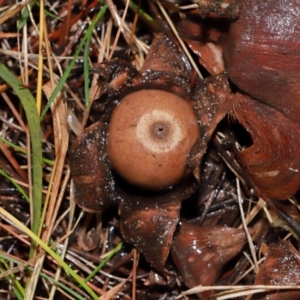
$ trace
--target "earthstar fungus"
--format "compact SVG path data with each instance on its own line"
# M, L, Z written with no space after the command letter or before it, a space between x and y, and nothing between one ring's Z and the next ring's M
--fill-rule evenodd
M121 232L126 240L138 248L155 268L163 272L180 215L181 201L191 196L200 185L200 164L210 138L217 124L225 115L229 108L228 96L230 92L226 75L220 75L204 80L193 79L191 68L185 56L171 39L163 34L158 34L153 41L142 69L138 71L126 62L118 59L102 63L95 67L94 71L100 75L103 94L93 103L99 114L99 121L87 128L75 142L71 150L70 164L74 185L75 201L86 211L102 211L109 206L119 206Z

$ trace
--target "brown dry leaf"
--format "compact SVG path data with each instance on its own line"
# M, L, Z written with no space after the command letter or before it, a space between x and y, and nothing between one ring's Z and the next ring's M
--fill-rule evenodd
M264 199L274 199L283 200L295 194L300 188L300 159L300 140L295 137L300 137L300 126L278 110L253 99L248 96L239 94L234 96L235 105L233 111L229 114L240 122L249 133L254 143L249 147L236 152L243 166L244 172L252 183L255 188L257 193Z
M69 135L67 123L67 105L61 93L60 93L53 102L51 106L53 123L54 139L56 159L56 163L53 170L55 174L53 177L53 182L50 200L46 222L47 225L49 225L53 219L53 212L56 205L57 207L57 196L59 192L62 177L64 169L66 155L68 150L69 142ZM54 88L49 82L43 85L43 91L48 99L51 95ZM53 232L49 228L48 232Z
M250 0L244 0L242 6L239 18L230 25L229 33L224 36L223 49L225 62L230 79L242 90L256 99L280 110L290 118L299 123L300 111L299 107L300 91L300 58L299 54L300 48L300 42L299 38L300 32L300 2L297 0L282 0L272 1Z
M256 285L264 285L289 286L293 285L297 286L297 290L293 290L281 291L283 290L271 291L266 293L254 295L252 299L287 300L296 300L300 298L300 291L299 287L300 283L300 255L298 251L293 246L290 241L283 241L275 245L270 246L269 250L266 256L266 260L264 262L260 267L255 282Z
M222 270L226 263L239 253L246 242L246 237L243 229L231 228L223 226L201 226L185 223L181 223L180 229L175 235L171 250L171 253L177 267L186 285L190 288L200 285L213 285L219 277ZM208 296L211 292L206 292L201 296Z

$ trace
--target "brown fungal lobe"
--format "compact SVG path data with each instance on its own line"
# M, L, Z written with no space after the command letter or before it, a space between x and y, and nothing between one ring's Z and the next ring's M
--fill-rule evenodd
M152 90L142 90L129 94L122 99L111 115L107 139L107 154L112 167L116 170L118 174L131 184L143 188L153 190L162 190L171 188L179 182L184 176L187 157L193 146L200 136L200 131L195 113L190 103L174 94L160 90Z
M111 172L109 171L107 162L105 156L105 124L99 121L84 130L78 138L73 143L70 155L70 168L73 180L74 186L73 188L75 201L83 210L90 212L98 212L113 204L114 194Z

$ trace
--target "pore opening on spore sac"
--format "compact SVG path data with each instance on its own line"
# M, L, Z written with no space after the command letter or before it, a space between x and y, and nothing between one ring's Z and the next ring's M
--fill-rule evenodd
M152 152L157 153L163 152L170 151L176 147L184 138L184 133L175 117L173 112L164 111L158 110L154 110L150 112L143 114L138 121L136 128L137 141L143 145L147 149Z
M167 137L169 133L169 126L171 125L163 122L159 122L152 124L152 125L150 129L152 134L154 138L163 139L167 138Z

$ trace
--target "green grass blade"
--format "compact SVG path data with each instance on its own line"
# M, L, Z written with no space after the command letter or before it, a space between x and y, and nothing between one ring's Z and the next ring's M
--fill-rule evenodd
M113 256L122 248L123 243L121 242L111 251L110 255L109 255L103 259L103 261L99 264L97 268L94 269L92 273L88 276L86 277L85 282L87 282L97 274Z
M18 300L22 300L23 299L25 294L25 290L18 280L16 278L14 274L10 274L6 279L10 282L15 294L18 299ZM2 264L3 264L6 270L9 270L9 267L5 259L0 259ZM0 266L0 271L4 272L3 271L5 270L1 267Z
M29 229L17 219L1 207L0 208L0 214L1 214L7 218L17 226L20 230L26 234L39 245L55 260L59 263L59 264L65 271L68 274L76 280L81 287L95 300L99 300L99 298L95 293L87 284L84 279L79 276L61 257L57 254L44 242L38 237Z
M81 300L85 300L86 298L80 295L74 291L70 288L63 284L58 281L55 280L51 277L43 273L40 273L41 277L43 277L45 278L57 286L69 293L69 295L71 295L76 299ZM30 267L29 269L31 269Z
M27 21L29 17L29 12L28 7L24 7L24 8L21 13L19 23L18 21L17 30L19 31L23 28ZM31 6L33 5L31 4L30 4Z
M86 40L84 52L84 81L85 99L86 105L87 107L90 103L89 88L90 77L89 79L89 61L90 43L93 31L96 25L103 15L103 13L98 13L98 14L89 27L87 31L85 36Z
M40 219L41 215L42 195L42 139L41 134L38 114L36 105L35 100L30 91L22 85L22 82L13 74L9 70L4 64L0 63L0 77L12 88L19 98L25 111L28 123L31 140L32 158L31 156L32 164L32 170L33 198L30 204L32 213L31 217L32 223L31 225L33 233L38 234Z
M17 30L20 31L24 26L27 22L29 18L30 14L28 6L25 6L21 13L20 18L17 24ZM34 1L29 4L30 9L31 11L33 7L36 3L36 1Z
M21 153L27 155L27 151L23 149L24 148L18 146L14 144L2 137L0 137L0 140L4 143L8 145L16 151ZM49 165L52 166L54 165L54 161L51 160L43 157L43 161L44 163Z
M90 68L89 65L89 55L90 45L89 47L90 41L90 37L89 37L85 46L84 53L84 86L85 100L86 106L88 106L90 102L89 87L90 80L89 73Z
M15 187L21 194L26 200L29 204L30 202L30 201L29 197L21 186L15 182L13 178L7 174L4 170L0 168L0 175L1 175L12 183Z
M139 5L137 5L134 1L130 1L129 4L129 5L134 11L138 13L141 18L147 23L153 23L158 21L156 20L155 20L146 12L139 7Z
M40 276L46 279L57 286L64 290L76 299L81 300L85 300L86 298L82 296L75 291L70 287L66 285L61 282L57 281L50 276L42 272L41 271ZM23 271L25 267L27 271L28 270L33 271L33 267L27 266L24 265L24 262L22 262L14 257L10 255L8 255L0 250L0 259L3 263L3 265L7 261L9 261L19 266L19 270L16 272L21 272ZM25 292L23 288L20 284L21 283L17 282L18 288L18 289L23 296L21 299L25 298L24 297ZM14 276L15 279L14 273L6 276L1 276L4 273L1 273L1 267L0 269L0 281L10 276ZM3 272L5 272L4 269Z
M64 73L53 92L46 105L40 117L40 120L42 120L44 116L50 107L56 97L61 90L66 81L69 76L70 73L73 68L78 57L83 47L87 41L87 33L83 38L78 47L74 55L74 57L71 61L70 64ZM104 5L99 12L97 16L90 26L89 30L87 31L91 30L92 31L96 24L95 20L99 21L107 10L107 5Z

